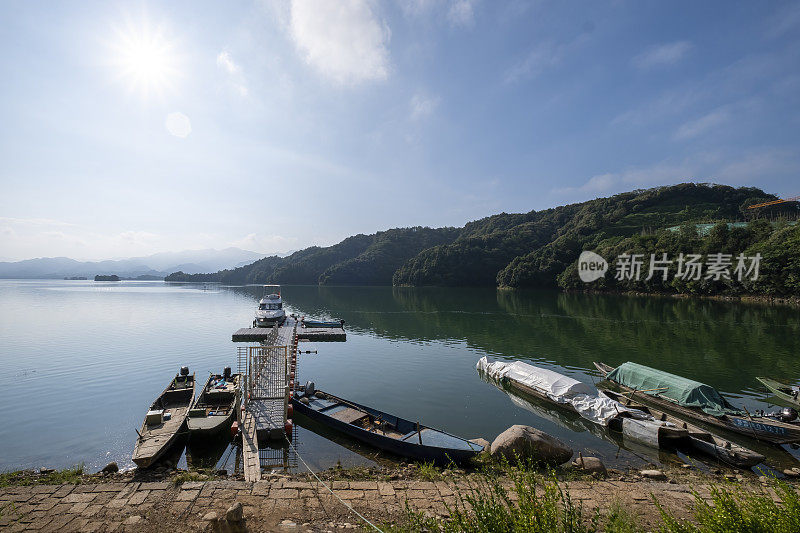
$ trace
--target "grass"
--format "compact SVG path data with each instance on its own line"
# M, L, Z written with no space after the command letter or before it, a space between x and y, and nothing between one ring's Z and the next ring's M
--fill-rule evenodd
M13 486L70 484L79 484L84 471L83 464L69 468L55 471L42 475L35 474L28 471L16 471L0 473L0 487Z
M542 474L528 466L512 467L506 463L501 466L502 476L495 470L486 470L464 491L457 489L455 506L447 506L449 518L445 520L429 517L406 506L406 518L403 523L387 525L383 530L389 532L441 532L475 531L489 533L555 532L562 533L591 533L601 531L608 533L638 533L646 531L635 515L618 501L611 504L607 509L588 512L578 503L572 501L568 492L563 491L554 473ZM692 521L675 517L653 499L660 512L660 523L653 529L664 533L793 533L800 531L800 495L791 485L773 478L764 489L746 490L737 485L711 487L711 497L708 502L695 492L694 513ZM769 492L775 494L781 503L775 503Z
M441 479L442 475L439 469L435 466L433 462L424 462L422 463L418 463L417 475L421 478L427 481L436 481Z
M782 503L776 503L766 489L754 492L745 492L729 486L711 486L711 502L706 501L695 492L694 521L681 520L675 517L656 502L660 510L663 523L662 533L718 533L726 532L769 533L792 533L800 531L800 496L793 487L782 481L773 479L768 486Z

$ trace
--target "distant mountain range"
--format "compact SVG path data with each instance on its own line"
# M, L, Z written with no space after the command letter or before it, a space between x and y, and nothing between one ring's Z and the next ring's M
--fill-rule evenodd
M45 279L55 279L67 277L86 277L92 280L96 274L109 275L116 275L122 278L133 278L144 276L162 279L171 272L179 271L194 273L222 270L228 268L234 268L250 263L265 256L254 252L232 247L221 250L209 249L159 253L148 256L117 260L108 260L93 262L82 262L65 257L39 258L13 262L0 262L0 278Z

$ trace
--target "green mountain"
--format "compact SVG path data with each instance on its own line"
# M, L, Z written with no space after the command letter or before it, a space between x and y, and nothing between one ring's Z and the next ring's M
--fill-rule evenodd
M781 263L781 268L765 265L765 280L760 285L706 282L683 284L654 282L640 286L615 281L610 274L590 288L615 291L646 290L657 292L725 293L746 291L775 294L796 293L795 281L783 282L782 278L800 281L800 228L767 222L764 217L775 219L797 219L798 203L788 203L752 211L746 206L777 198L756 188L687 183L668 187L632 191L606 198L520 214L499 214L465 224L464 228L404 228L350 237L331 247L310 247L283 258L267 257L240 268L209 274L189 275L179 272L169 275L166 281L218 281L226 283L282 283L289 284L446 286L557 287L576 291L588 288L578 279L576 263L582 250L594 250L610 261L620 253L641 253L649 259L651 253L734 253L759 251ZM739 221L757 214L761 221L730 228L724 223ZM718 224L701 237L695 224ZM780 243L795 243L783 250Z

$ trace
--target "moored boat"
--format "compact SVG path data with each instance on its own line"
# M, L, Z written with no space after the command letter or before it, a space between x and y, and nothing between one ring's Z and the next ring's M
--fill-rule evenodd
M282 324L286 319L286 313L283 308L281 294L281 285L263 285L264 294L259 303L253 322L253 327L270 327Z
M483 451L483 447L460 437L432 428L320 391L316 391L312 384L307 384L300 393L292 399L292 404L296 412L367 444L394 454L419 460L441 463L455 462L460 463Z
M322 321L306 319L305 318L301 320L301 327L308 328L339 328L344 329L345 320L333 321Z
M778 398L795 406L800 406L800 387L787 384L765 377L755 377L760 382L771 392Z
M614 368L602 362L594 362L596 366L611 387L630 394L631 398L636 394L636 399L642 403L662 409L683 420L692 420L703 425L720 428L760 441L776 444L782 444L800 442L800 426L797 422L797 412L770 413L758 412L750 413L746 410L737 408L724 399L720 393L708 385L672 374L634 363L628 362Z
M167 387L150 406L142 425L133 453L132 459L137 466L145 468L153 464L176 440L180 431L184 428L190 405L194 399L195 381L194 373L190 375L188 367L182 367L179 372Z
M637 403L619 393L605 389L601 394L605 395L627 407L643 411L651 415L657 420L670 422L681 428L687 430L688 434L689 445L696 450L731 465L743 468L750 468L764 461L765 457L758 453L699 427L679 419L663 411Z
M191 407L188 414L187 425L190 436L208 435L215 434L229 429L236 415L236 410L239 405L241 396L240 381L240 374L231 374L231 367L226 367L222 374L211 374L202 390Z
M672 447L688 437L688 431L669 421L656 420L649 414L637 409L627 407L610 398L600 395L596 389L587 384L549 369L538 367L520 361L510 362L496 361L489 363L487 357L482 357L477 364L477 371L498 384L506 385L514 390L574 412L587 420L655 448L664 447Z

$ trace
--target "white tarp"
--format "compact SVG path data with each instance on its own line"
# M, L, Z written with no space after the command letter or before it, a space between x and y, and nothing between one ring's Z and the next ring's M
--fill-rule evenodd
M487 357L482 357L477 364L477 369L497 381L506 379L517 382L534 389L556 402L571 405L582 417L600 425L607 426L612 419L622 413L627 413L626 416L642 420L652 420L652 416L638 410L628 408L616 401L606 396L597 394L596 390L589 385L551 370L534 366L518 361L511 363L496 361L489 363Z

